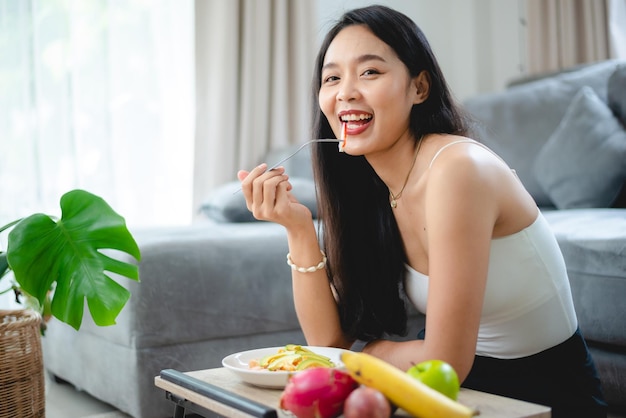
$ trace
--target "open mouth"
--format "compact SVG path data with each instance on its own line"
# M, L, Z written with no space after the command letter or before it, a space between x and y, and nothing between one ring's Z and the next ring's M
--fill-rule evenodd
M347 132L348 135L355 135L363 131L372 120L374 115L368 113L360 112L358 113L346 113L339 116L341 122L346 124Z

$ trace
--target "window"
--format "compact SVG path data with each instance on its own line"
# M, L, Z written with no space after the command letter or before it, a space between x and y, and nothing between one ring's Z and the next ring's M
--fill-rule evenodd
M0 0L0 221L0 225L37 211L60 216L58 202L63 193L75 188L82 188L105 198L118 213L125 217L130 227L184 224L191 222L194 112L194 26L193 0L127 0L119 2L102 0L34 0L26 1Z

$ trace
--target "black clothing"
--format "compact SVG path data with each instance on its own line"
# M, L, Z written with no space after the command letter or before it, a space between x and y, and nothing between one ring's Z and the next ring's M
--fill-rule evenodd
M471 371L461 386L468 388L552 407L552 418L570 418L574 417L595 418L607 418L607 406L594 363L580 330L578 328L573 335L563 343L531 356L513 359L501 359L476 355ZM417 338L424 338L423 330Z

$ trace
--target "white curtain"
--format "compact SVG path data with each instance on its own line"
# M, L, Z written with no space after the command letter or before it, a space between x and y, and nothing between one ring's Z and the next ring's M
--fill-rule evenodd
M316 43L313 2L282 0L196 0L196 126L194 192L194 208L198 207L214 187L235 179L238 168L251 168L270 149L308 140L310 125L310 86Z
M610 55L612 58L616 58L626 60L626 0L608 0L608 8Z
M599 61L618 57L615 41L626 34L626 18L620 10L624 5L624 0L527 0L527 38L528 74L535 74L555 71L581 64Z
M193 32L193 0L0 0L0 225L37 211L60 216L58 201L62 194L74 188L82 188L105 198L117 212L124 216L130 228L159 225L189 224L191 219L194 101Z

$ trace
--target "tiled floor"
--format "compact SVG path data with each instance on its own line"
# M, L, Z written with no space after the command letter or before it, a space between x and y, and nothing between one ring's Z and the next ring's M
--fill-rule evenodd
M84 392L76 390L73 386L66 383L58 383L51 379L46 379L46 418L130 418L129 416L118 411L113 407L94 398Z

